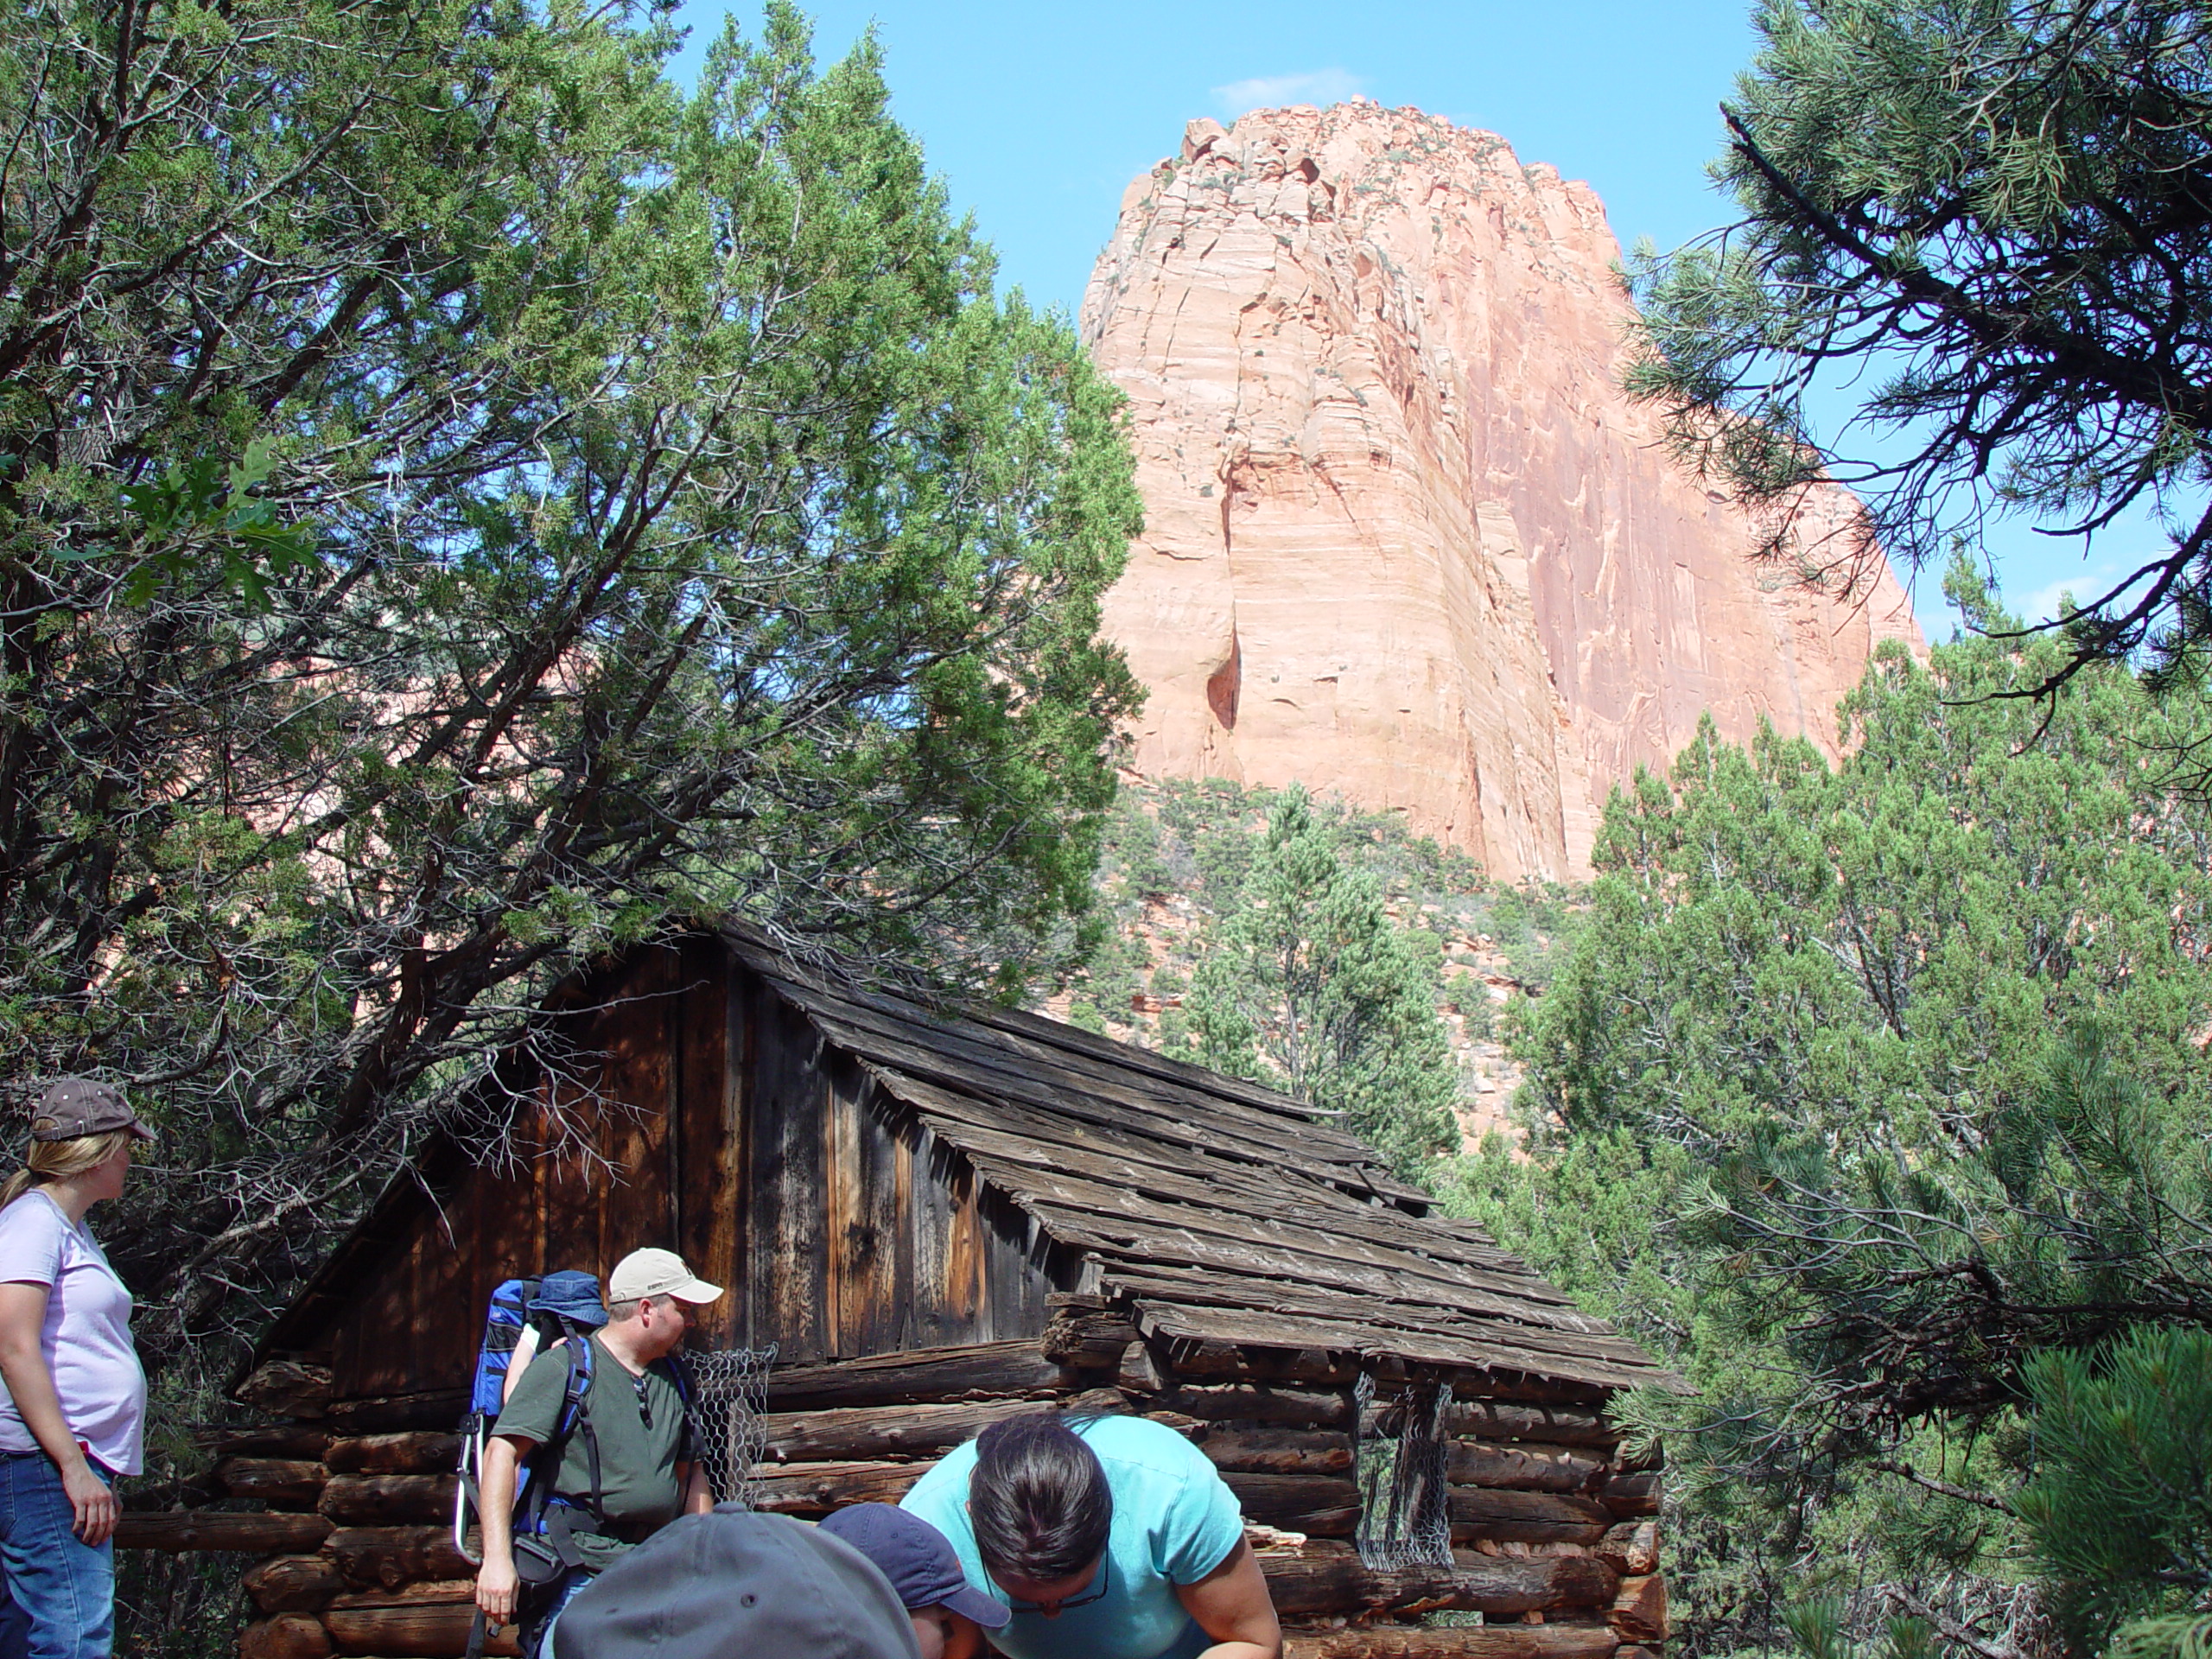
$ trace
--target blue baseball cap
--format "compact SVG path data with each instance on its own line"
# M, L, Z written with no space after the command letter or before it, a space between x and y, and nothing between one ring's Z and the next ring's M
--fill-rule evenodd
M526 1304L530 1311L560 1315L579 1325L598 1327L607 1324L607 1315L601 1301L599 1280L594 1274L578 1270L558 1270L543 1276L537 1293Z
M838 1510L819 1523L819 1528L852 1546L883 1572L907 1610L939 1606L968 1618L987 1630L1001 1630L1011 1620L1011 1611L1005 1604L969 1586L953 1545L932 1525L910 1511L886 1503L868 1503Z

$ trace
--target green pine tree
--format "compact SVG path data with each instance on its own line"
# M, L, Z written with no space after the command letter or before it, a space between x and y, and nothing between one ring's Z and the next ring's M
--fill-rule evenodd
M2084 669L2047 705L1997 695L2037 685L2065 664L2063 641L1997 639L2012 620L1968 580L1955 589L1981 634L1937 647L1927 669L1892 651L1845 704L1851 751L1840 766L1770 734L1740 749L1705 731L1663 779L1644 776L1609 805L1588 918L1547 994L1528 1005L1513 1041L1529 1069L1530 1159L1501 1145L1459 1165L1447 1189L1505 1243L1682 1365L1703 1391L1694 1406L1636 1408L1667 1440L1685 1627L1700 1645L1778 1640L1783 1609L1830 1577L1863 1602L1981 1584L1993 1604L2028 1542L2011 1496L2037 1466L2027 1365L2048 1349L2087 1350L2140 1322L2212 1325L2212 1167L2203 1136L2212 1092L2198 1041L2212 1023L2210 807L2174 785L2172 754L2204 738L2206 711L2187 697L2162 702L2124 667Z
M1859 582L1881 553L1924 567L1993 514L2017 515L2054 535L2087 538L2134 514L2159 523L2128 576L2089 595L2043 687L2085 658L2154 652L2163 672L2196 679L2212 631L2212 507L2202 487L2212 462L2212 377L2198 344L2212 327L2212 198L2203 160L2212 131L2205 8L2199 0L1761 0L1753 15L1763 48L1723 110L1729 141L1711 170L1740 211L1737 223L1669 257L1643 249L1631 262L1647 348L1629 384L1662 408L1677 451L1766 513L1769 553L1831 590ZM1867 510L1845 535L1809 540L1789 509L1832 479L1854 487ZM1840 434L1820 432L1813 415L1830 391L1863 400L1860 419Z
M2055 1349L2031 1357L2024 1368L2037 1440L2034 1475L2013 1497L2040 1568L2057 1588L2056 1605L2070 1633L2088 1651L2101 1651L2119 1625L2131 1618L2202 1608L2212 1588L2212 1331L2146 1325L2090 1351Z

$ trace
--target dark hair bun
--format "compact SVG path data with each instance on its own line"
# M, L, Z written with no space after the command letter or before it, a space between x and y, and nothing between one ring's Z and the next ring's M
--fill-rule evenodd
M1043 1410L1007 1418L985 1429L976 1440L976 1460L970 1481L969 1516L979 1554L987 1569L1042 1584L1069 1578L1091 1566L1106 1548L1112 1519L1112 1495L1098 1458L1062 1414Z

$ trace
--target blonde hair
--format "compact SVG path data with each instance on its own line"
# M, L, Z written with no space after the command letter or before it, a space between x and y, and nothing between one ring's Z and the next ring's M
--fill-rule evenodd
M0 1187L0 1209L3 1209L32 1188L84 1173L103 1164L118 1147L131 1138L127 1129L118 1129L49 1142L34 1140L26 1156L26 1166L13 1173Z

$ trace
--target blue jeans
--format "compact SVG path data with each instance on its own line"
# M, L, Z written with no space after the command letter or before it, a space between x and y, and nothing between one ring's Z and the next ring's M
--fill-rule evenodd
M552 1637L561 1614L579 1592L592 1582L594 1575L582 1567L570 1568L558 1582L545 1603L545 1612L532 1621L531 1631L525 1633L522 1646L525 1659L553 1659Z
M95 1548L84 1544L73 1531L74 1515L57 1469L43 1453L0 1452L0 1569L4 1571L7 1592L28 1625L25 1651L29 1659L109 1659L113 1645L113 1567L111 1541Z
M29 1622L7 1591L3 1575L0 1575L0 1659L29 1659Z

